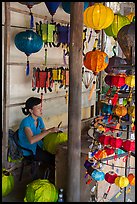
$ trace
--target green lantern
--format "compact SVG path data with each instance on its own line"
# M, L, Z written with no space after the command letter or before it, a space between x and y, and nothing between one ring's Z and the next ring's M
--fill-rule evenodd
M50 183L49 180L45 179L39 179L35 180L28 184L26 190L26 194L24 200L24 202L57 202L58 196L58 191L54 184Z
M68 137L66 133L62 132L57 132L59 133L50 133L44 137L43 142L43 150L46 150L52 154L55 154L56 152L56 150L59 144L60 144L67 141L68 139Z
M13 177L12 173L8 172L7 170L3 168L2 171L2 196L5 197L6 196L13 190L14 186L14 175Z
M117 39L117 35L119 30L124 26L130 24L130 20L125 16L120 14L119 12L118 14L114 14L114 19L111 25L105 29L104 30L107 36L111 36L115 39Z

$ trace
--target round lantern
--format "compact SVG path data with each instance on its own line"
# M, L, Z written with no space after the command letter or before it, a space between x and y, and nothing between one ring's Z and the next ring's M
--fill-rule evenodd
M111 137L110 140L110 144L112 148L117 149L121 147L122 147L123 141L122 139L117 137L115 138L116 137Z
M100 71L104 70L107 66L109 61L108 56L106 53L99 50L95 50L87 52L84 58L84 65L87 69L91 70L94 74L95 75L97 75Z
M95 181L100 181L104 180L105 174L104 172L100 171L95 169L92 173L91 176Z
M134 17L135 17L135 13L133 12L132 12L127 15L126 16L130 21L131 22L132 22Z
M125 84L127 84L130 88L131 86L131 88L135 86L135 75L128 75L130 76L126 76L125 79Z
M46 5L48 10L52 17L56 12L56 11L58 8L61 2L45 2Z
M58 193L57 189L54 184L50 183L49 180L45 179L38 179L33 181L27 185L26 193L25 195L24 202L57 202L58 197Z
M114 18L112 24L108 27L105 29L104 30L106 34L106 35L111 36L115 39L117 39L117 35L119 30L124 26L128 24L130 24L130 23L129 19L125 16L120 14L114 14Z
M119 176L115 179L115 183L119 188L120 186L120 193L119 191L115 197L117 197L115 198L119 197L119 196L122 192L124 187L127 187L129 183L129 181L127 177L123 176Z
M98 159L102 159L107 157L107 154L105 150L99 150L97 151L99 152L95 153L94 158L98 160Z
M106 147L105 145L104 150L106 151L107 155L108 156L114 154L114 149L111 147Z
M127 113L127 108L125 106L121 105L117 105L115 108L115 110L113 109L115 114L120 117L122 117L126 115Z
M56 133L50 133L44 137L43 142L43 150L45 150L51 153L51 154L55 154L56 152L56 150L59 144L66 142L68 139L68 135L64 132L60 132Z
M128 174L127 179L128 177L129 183L131 186L135 186L135 175L133 173L129 173L131 174Z
M103 5L102 3L96 3L93 5L88 7L84 12L84 25L95 30L96 33L100 32L100 30L107 28L112 23L114 18L114 14L111 8L108 7Z
M5 197L6 196L13 190L14 186L14 175L13 177L12 173L8 172L7 170L3 168L2 171L2 196Z
M109 145L110 140L111 136L109 135L100 135L98 139L99 142L104 145L104 146Z
M128 25L126 25L120 29L117 36L117 40L121 49L126 57L126 60L128 64L135 64L135 22L133 22Z
M72 2L62 2L62 6L63 10L67 13L70 14L70 3ZM89 6L89 2L84 2L84 10Z
M126 139L128 140L124 141L123 141L122 145L124 149L125 150L129 152L133 151L134 153L135 149L135 140Z
M117 86L115 87L119 88L125 84L125 74L119 74L115 75L112 75L111 81L111 85L113 86Z
M27 31L23 31L17 34L16 35L14 41L15 44L17 48L18 49L22 52L24 52L27 56L27 64L26 75L29 75L29 58L28 58L32 53L36 53L37 52L42 48L43 44L42 38L36 33L32 30L25 30Z

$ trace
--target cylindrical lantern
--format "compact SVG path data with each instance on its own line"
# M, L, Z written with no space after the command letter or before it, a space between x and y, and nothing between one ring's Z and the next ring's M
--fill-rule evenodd
M121 147L123 142L123 140L122 139L117 137L115 138L116 137L111 137L110 139L110 143L111 147L114 147L112 148L117 149Z
M84 12L84 25L95 30L96 33L101 32L99 31L106 28L113 22L114 16L114 14L111 8L108 7L103 5L102 3L96 3L93 5L88 7Z
M134 153L135 149L135 140L126 139L128 140L124 141L123 141L122 145L124 149L125 150L129 152L133 151Z
M128 75L130 76L126 76L125 79L125 84L126 84L130 87L134 87L135 85L135 75Z
M111 36L115 39L117 39L117 35L119 30L124 26L130 24L130 22L128 18L125 16L120 14L120 13L118 14L114 14L114 18L112 24L111 22L110 26L105 29L104 30L106 34L106 35Z
M104 180L105 174L104 172L100 171L95 169L92 173L91 176L95 181L100 181Z
M27 56L27 64L26 75L29 75L29 61L28 57L33 53L36 53L37 52L42 48L43 44L42 38L36 33L32 30L25 30L27 31L23 31L17 34L16 35L14 41L17 48L18 49L22 52L24 52Z

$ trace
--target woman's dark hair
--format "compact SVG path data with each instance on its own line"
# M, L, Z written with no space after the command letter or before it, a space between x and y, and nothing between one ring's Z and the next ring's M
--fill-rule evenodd
M30 98L26 100L25 106L26 107L22 108L22 112L26 115L30 114L29 108L30 109L31 109L35 106L40 104L42 101L40 98L34 97L30 97Z

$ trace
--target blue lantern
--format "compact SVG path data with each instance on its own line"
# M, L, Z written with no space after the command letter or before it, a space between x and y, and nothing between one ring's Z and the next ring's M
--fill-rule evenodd
M42 3L40 2L18 2L20 3L27 6L29 8L30 12L31 19L30 20L30 28L33 28L34 26L34 20L33 15L31 11L31 8L36 4Z
M27 31L23 31L19 33L15 36L14 42L17 48L18 49L22 52L24 52L27 56L27 62L26 75L29 75L29 57L32 53L36 53L37 52L42 48L43 44L43 42L41 38L38 34L31 30L25 30Z
M72 2L62 2L62 6L63 10L67 13L70 14L70 3ZM84 2L84 10L89 6L89 2Z
M56 12L56 11L59 6L61 2L45 2L46 6L47 6L48 10L52 17L53 17L53 16Z
M101 171L99 171L95 169L92 173L91 176L95 181L100 181L104 180L105 176L105 173Z

